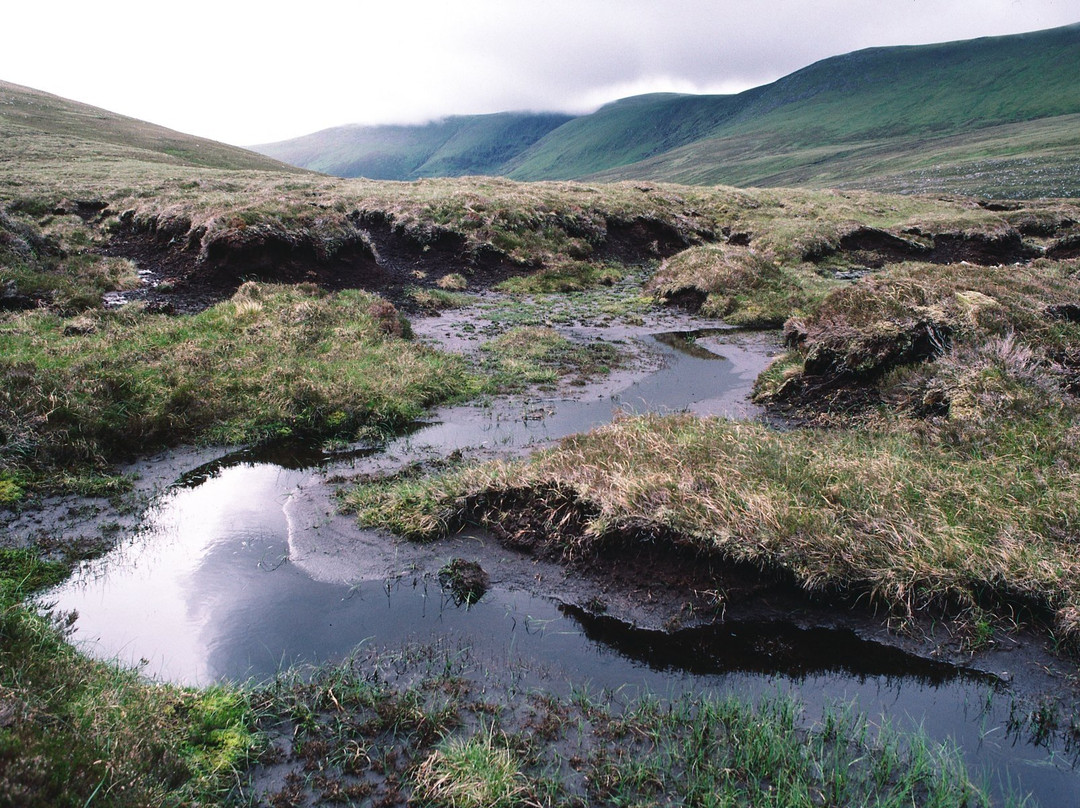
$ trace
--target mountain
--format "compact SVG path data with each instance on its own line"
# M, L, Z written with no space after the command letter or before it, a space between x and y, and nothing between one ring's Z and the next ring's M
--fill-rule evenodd
M1043 144L1025 143L1022 151L1032 155L1035 146L1068 145L1071 151L1059 156L1063 162L1075 161L1080 143L1080 129L1070 117L1080 113L1080 24L1047 31L926 46L871 49L823 60L764 87L715 101L715 127L707 136L635 163L611 160L587 173L612 178L644 177L693 183L774 184L810 182L834 163L846 163L848 169L826 177L830 182L873 171L874 165L855 166L853 157L871 157L876 165L916 149L931 155L944 145L954 148L965 139L981 145L968 151L972 163L987 157L987 135L1001 126L998 148L1002 156L1017 152L1018 125L1039 122L1033 130L1047 130L1046 124L1057 119L1073 137L1056 130ZM521 179L536 178L553 159L573 160L575 149L551 139L523 157L511 175ZM677 110L656 107L647 117L677 117Z
M23 144L22 153L26 155L44 150L59 158L69 158L76 154L91 153L98 156L137 158L141 161L230 169L298 172L298 168L248 150L193 136L19 85L0 81L0 134L12 147L17 139Z
M338 175L394 179L470 173L504 175L514 179L651 179L695 184L782 185L856 185L901 190L966 190L965 182L1044 195L1080 195L1080 71L1080 24L1040 32L923 46L874 48L825 59L762 87L727 96L656 94L619 100L591 114L559 121L557 116L510 116L514 127L491 126L484 116L447 120L418 127L346 127L255 149L294 164ZM461 131L468 131L467 150L452 145ZM521 128L538 137L507 137ZM484 159L462 160L463 155L484 155Z
M501 113L488 115L457 116L418 126L343 126L282 142L255 146L253 150L291 164L339 176L378 179L405 180L426 177L500 173L505 163L572 118L562 114Z

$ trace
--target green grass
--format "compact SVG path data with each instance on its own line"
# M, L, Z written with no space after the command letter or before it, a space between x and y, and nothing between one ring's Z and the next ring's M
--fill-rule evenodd
M624 269L618 265L576 261L568 261L551 266L530 274L510 278L497 284L495 288L499 291L515 294L544 294L578 292L600 286L612 286L624 276Z
M492 731L467 738L451 738L428 756L417 769L414 799L421 805L444 806L448 808L504 808L524 804L527 793L527 782L520 771L520 764L514 752L503 743L496 740Z
M42 150L55 149L57 154L71 155L71 146L89 140L106 156L132 158L173 166L192 165L207 167L299 173L298 169L243 149L188 135L32 89L0 81L0 118L4 124L5 138L18 140L30 133Z
M662 699L647 693L592 694L581 689L562 697L541 690L507 693L459 652L417 646L399 654L374 654L336 668L323 668L307 681L286 678L255 694L262 728L276 738L291 738L291 752L269 755L278 790L260 794L254 782L239 789L247 797L272 806L286 801L407 800L412 804L461 808L484 805L579 806L583 804L729 806L858 805L990 805L989 799L967 774L957 748L932 742L920 732L901 731L842 705L829 705L815 718L795 699L779 695L753 700L731 696L678 695Z
M80 806L102 804L119 806L178 805L215 802L226 794L256 746L251 708L242 694L216 687L201 691L148 684L137 673L83 657L66 642L63 615L45 617L24 600L32 594L65 578L68 570L58 563L42 561L35 550L0 550L0 706L0 803L23 806Z
M152 448L186 442L248 443L295 435L348 437L366 428L392 428L417 417L428 405L475 391L475 384L461 361L402 339L402 321L392 305L364 292L345 292L331 296L309 287L276 287L248 283L232 299L192 317L172 317L142 313L138 306L80 316L77 323L43 310L0 318L0 343L5 371L0 387L4 421L3 470L12 486L82 465L101 466Z
M530 385L553 386L561 380L583 383L589 379L604 375L622 364L622 358L618 350L607 342L596 340L586 343L578 343L564 337L551 328L522 326L512 329L485 344L481 349L483 356L481 366L486 372L494 389L503 392L519 391Z

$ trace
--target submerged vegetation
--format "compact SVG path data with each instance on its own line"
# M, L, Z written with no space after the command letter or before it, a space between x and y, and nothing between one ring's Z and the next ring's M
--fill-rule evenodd
M294 804L309 794L316 802L390 805L403 803L458 808L486 806L679 805L990 805L989 797L968 776L954 747L935 744L922 735L875 724L847 705L831 705L813 717L794 699L777 695L753 700L719 696L662 698L647 694L517 692L513 698L491 700L491 682L460 654L415 648L402 654L371 654L337 667L322 668L305 681L279 681L253 694L261 727L272 740L241 794L261 805Z

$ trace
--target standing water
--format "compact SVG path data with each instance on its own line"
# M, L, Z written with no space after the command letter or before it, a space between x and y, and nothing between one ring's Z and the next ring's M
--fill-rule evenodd
M775 349L767 338L713 331L654 335L646 341L662 362L619 387L568 398L500 400L489 406L449 407L378 453L358 452L341 459L309 453L238 452L192 471L153 504L139 533L81 570L46 598L59 610L78 612L73 638L95 656L118 659L168 681L203 685L222 680L265 679L293 665L340 660L364 645L393 648L416 642L458 645L493 669L528 668L552 688L588 684L595 688L642 687L658 693L690 690L762 694L780 689L794 693L810 708L854 700L867 714L888 714L896 725L920 725L934 738L954 738L975 771L985 771L1000 794L1012 786L1034 793L1042 805L1064 805L1080 784L1075 772L1053 752L1007 734L1009 699L997 677L919 658L836 628L803 629L786 622L724 622L669 632L646 629L595 614L539 593L511 571L522 562L484 533L467 533L433 545L408 544L378 531L363 531L335 512L325 479L330 475L373 470L461 450L510 454L606 423L618 412L679 411L744 418L756 415L747 393ZM436 573L451 557L481 556L493 586L479 602L466 607L443 594Z

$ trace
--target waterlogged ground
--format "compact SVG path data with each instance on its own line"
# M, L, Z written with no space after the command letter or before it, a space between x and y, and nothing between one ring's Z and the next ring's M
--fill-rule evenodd
M828 704L849 702L900 727L923 727L933 739L952 739L993 793L1031 792L1041 805L1076 805L1080 782L1065 740L1037 733L1023 720L1031 699L1057 686L1052 658L1028 647L1002 645L976 658L933 659L934 641L889 635L878 616L810 602L801 594L749 570L703 570L698 560L651 557L647 550L597 559L592 568L575 570L508 551L490 536L474 530L431 545L409 544L379 531L364 531L336 510L334 483L451 458L517 456L563 436L605 424L621 412L680 411L739 418L762 417L748 398L753 381L778 350L774 335L734 331L677 314L627 310L611 313L519 303L508 307L493 296L474 307L415 322L418 338L464 353L516 325L549 327L575 341L606 340L623 356L623 366L571 386L563 384L439 410L384 446L343 447L333 454L294 445L211 457L204 453L175 454L139 467L145 485L168 480L134 530L116 522L122 541L44 598L61 611L77 611L73 638L92 654L139 666L150 676L188 684L265 679L295 665L426 646L460 662L486 687L512 681L516 692L533 688L565 694L576 688L675 695L687 691L745 694L794 693L812 715ZM439 584L439 571L454 557L478 562L490 577L490 589L477 603L463 604ZM730 596L722 603L707 586L719 579Z

